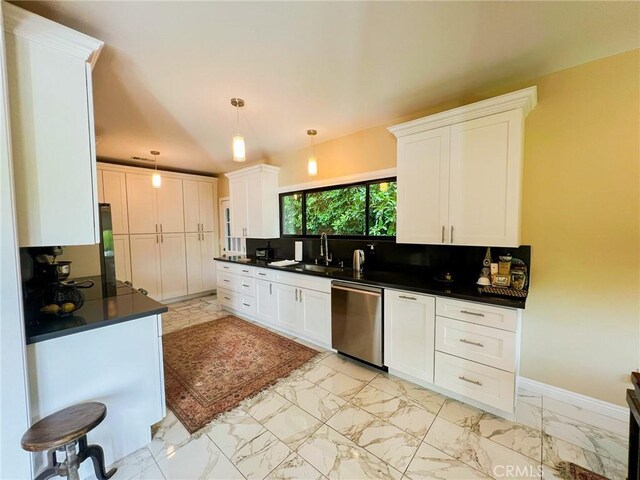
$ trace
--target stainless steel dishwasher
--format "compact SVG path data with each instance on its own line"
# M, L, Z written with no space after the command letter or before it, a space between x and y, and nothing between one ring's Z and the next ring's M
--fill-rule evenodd
M383 334L382 311L382 289L353 283L333 281L331 290L332 322L332 347L340 352L380 367L383 366Z

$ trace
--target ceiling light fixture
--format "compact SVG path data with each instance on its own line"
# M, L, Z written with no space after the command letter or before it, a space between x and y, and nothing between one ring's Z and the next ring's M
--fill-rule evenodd
M237 130L238 134L234 135L232 144L233 154L233 160L237 162L244 162L246 159L246 150L244 136L240 135L239 118L239 109L243 107L245 104L244 100L240 98L232 98L231 103L236 109Z
M155 170L152 176L152 186L155 188L160 188L162 183L162 179L160 173L158 173L157 168L157 156L161 153L158 151L152 150L154 151L150 151L150 154L154 155Z
M317 134L317 130L311 129L307 131L307 135L311 137L311 155L308 159L308 176L316 176L318 172L317 159L315 152L314 138Z

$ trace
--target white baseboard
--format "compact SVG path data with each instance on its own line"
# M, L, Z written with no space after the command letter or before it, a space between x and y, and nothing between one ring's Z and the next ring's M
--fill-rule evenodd
M580 408L594 412L620 421L627 422L629 418L629 409L625 407L567 390L523 377L519 377L519 387L530 392L558 400Z

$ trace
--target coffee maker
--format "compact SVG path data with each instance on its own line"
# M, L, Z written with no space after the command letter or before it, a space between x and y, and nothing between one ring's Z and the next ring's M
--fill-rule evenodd
M94 282L65 282L71 272L71 261L59 261L55 259L63 253L62 247L58 246L49 247L32 247L25 249L28 255L23 255L21 260L23 273L25 302L27 316L31 317L38 312L52 314L59 316L66 316L81 308L84 303L84 296L79 289L92 287Z

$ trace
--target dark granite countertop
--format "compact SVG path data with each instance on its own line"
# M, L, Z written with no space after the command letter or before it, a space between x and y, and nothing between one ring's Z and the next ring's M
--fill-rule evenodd
M287 267L270 266L266 260L257 260L252 257L228 256L215 258L215 260L241 264L322 277L331 279L348 281L387 288L391 288L478 302L498 306L521 309L525 308L526 299L497 296L482 293L474 283L456 282L446 285L440 284L430 275L421 274L412 272L372 271L365 270L362 274L358 275L351 269L346 268L340 271L328 273L307 271L302 269L300 264Z
M85 298L83 306L68 317L59 317L38 312L29 314L29 308L25 309L26 339L28 345L81 332L104 327L144 317L163 313L169 310L166 306L142 294L119 281L116 296L103 297L99 276L76 279L77 281L94 280L94 286L83 291Z

